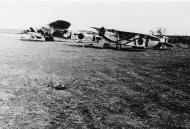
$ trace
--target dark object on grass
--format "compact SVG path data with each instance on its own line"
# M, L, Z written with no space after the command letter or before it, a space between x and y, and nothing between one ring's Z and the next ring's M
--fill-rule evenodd
M67 87L60 83L57 85L55 85L52 81L48 83L47 87L51 87L53 89L59 90L63 90L67 89Z
M62 84L57 85L56 87L53 87L57 90L64 90L68 87L66 87Z

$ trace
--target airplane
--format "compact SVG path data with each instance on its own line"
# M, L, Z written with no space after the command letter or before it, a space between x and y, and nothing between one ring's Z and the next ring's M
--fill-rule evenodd
M97 32L92 31L88 30L79 30L75 32L74 31L73 37L73 41L76 43L82 43L90 46L91 44L92 46L92 42L95 42L100 37Z
M44 36L40 33L37 32L37 29L35 29L32 27L31 27L27 30L25 30L21 33L19 33L23 35L20 37L20 40L25 41L45 41L45 40Z
M47 25L37 29L35 29L32 27L31 26L28 30L24 30L22 34L26 34L21 36L20 40L29 41L54 41L58 39L59 40L61 39L59 38L67 39L71 38L71 31L68 30L68 28L69 28L71 24L69 22L61 20L57 20L57 21L52 22Z
M48 23L49 29L50 30L53 37L55 41L68 41L66 40L71 39L72 34L71 30L69 30L70 25L71 27L71 23L66 21L60 20L58 20L53 22L49 24Z
M100 37L101 35L102 39L99 43L98 45L104 48L114 47L119 50L124 49L124 48L130 50L144 50L150 48L163 50L167 49L171 49L173 46L173 44L168 43L162 39L158 37L151 35L144 34L131 32L115 30L116 29L106 29L103 27L100 28L96 27L90 27L98 31ZM93 44L93 46L96 45L98 44Z

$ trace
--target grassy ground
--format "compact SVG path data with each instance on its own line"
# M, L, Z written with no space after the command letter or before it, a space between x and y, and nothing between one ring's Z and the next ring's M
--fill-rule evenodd
M189 50L178 49L170 51L165 51L149 50L145 52L135 52L119 51L107 49L100 49L86 48L64 45L64 43L42 42L24 42L12 39L1 38L0 45L0 128L5 129L89 129L147 129L151 128L158 129L186 129L190 128L190 54ZM55 85L63 84L67 88L64 90L58 90L48 86Z

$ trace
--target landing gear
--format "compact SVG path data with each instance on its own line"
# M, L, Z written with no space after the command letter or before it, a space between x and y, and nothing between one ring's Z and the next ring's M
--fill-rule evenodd
M103 48L109 48L109 44L105 43L103 46Z
M116 45L116 49L119 50L121 50L121 45Z
M89 47L93 47L93 44L89 44Z
M53 36L48 34L46 34L45 36L44 34L45 41L54 41Z

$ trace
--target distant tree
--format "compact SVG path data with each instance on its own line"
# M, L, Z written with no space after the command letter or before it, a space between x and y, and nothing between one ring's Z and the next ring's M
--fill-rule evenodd
M152 30L150 30L149 33L150 35L154 35L154 31Z
M158 27L156 31L156 35L157 35L161 36L165 34L166 30L165 28L159 27Z
M156 35L161 37L166 33L167 29L160 27L159 27L154 31L155 30L151 30L149 31L150 35Z

